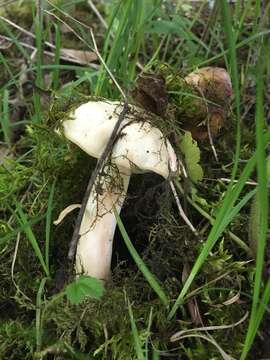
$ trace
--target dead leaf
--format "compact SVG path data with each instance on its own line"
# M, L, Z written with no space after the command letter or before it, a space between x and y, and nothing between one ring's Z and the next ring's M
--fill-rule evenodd
M75 60L80 63L86 65L98 59L95 53L91 51L78 50L72 49L68 49L64 48L62 49L61 50L61 57L66 57L69 61Z
M168 97L165 80L163 76L155 74L143 73L137 81L137 85L135 89L132 93L134 100L145 109L154 113L160 116L164 116L166 112L168 103Z

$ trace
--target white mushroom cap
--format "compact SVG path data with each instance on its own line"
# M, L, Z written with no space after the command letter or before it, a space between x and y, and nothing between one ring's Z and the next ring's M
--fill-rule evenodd
M127 115L123 121L120 130L123 128L121 135L121 141L118 141L114 147L114 157L120 167L128 169L131 164L132 172L139 172L152 171L157 173L167 179L170 171L177 172L177 161L175 153L169 141L164 139L164 136L158 128L154 127L148 122L137 121L133 111L137 112L138 108L131 106L131 114ZM88 154L96 158L100 157L106 146L120 114L123 109L123 105L118 102L100 101L91 101L81 105L70 114L70 119L66 120L62 122L65 137L77 145Z
M117 121L120 113L123 108L119 102L99 101L90 101L81 105L71 112L68 119L64 119L62 124L65 137L77 145L88 154L96 158L99 158L104 150ZM123 120L123 126L127 121L128 120Z
M141 123L139 122L134 122L122 130L121 135L121 140L116 143L113 149L113 160L119 168L127 169L130 165L132 173L155 172L167 179L171 171L173 172L177 172L177 161L175 153L170 143L165 139L160 130L154 127L148 122Z

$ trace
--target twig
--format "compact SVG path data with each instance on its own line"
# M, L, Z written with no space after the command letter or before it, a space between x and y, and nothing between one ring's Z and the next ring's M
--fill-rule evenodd
M245 183L246 185L257 186L258 184L257 182L253 181L246 181ZM217 179L217 180L225 182L230 183L232 182L232 179L226 178L221 178ZM236 179L234 181L233 179L233 183L237 183L240 181Z
M32 303L31 299L21 290L15 281L14 276L14 270L18 252L19 245L21 237L21 233L19 231L17 235L16 242L14 252L12 260L11 269L11 278L14 285L16 289L24 298L28 303L28 307L29 306L33 309L35 309L35 307Z
M187 196L187 200L202 216L208 220L211 225L213 225L215 220L216 219L212 217L195 202L193 201L191 197ZM240 247L250 256L252 256L252 253L250 249L243 240L242 240L236 235L229 230L228 233L228 234L233 241ZM181 186L179 182L176 182L176 185L182 194L184 194L184 191Z
M127 101L127 97L110 70L107 66L98 49L92 29L93 28L87 27L90 31L90 32L94 47L94 49L71 27L59 17L50 11L44 10L44 12L56 18L61 22L65 24L76 36L93 51L95 52L98 58L113 81L121 94L124 100L124 104L123 109L119 115L119 117L110 137L108 142L101 156L98 160L96 167L91 175L87 188L85 192L79 213L76 221L72 238L70 244L68 255L68 260L70 264L69 272L71 272L73 267L74 259L77 246L80 236L79 232L80 230L82 219L84 214L88 199L96 179L104 164L109 154L116 139L118 131L125 116L128 113L129 109ZM47 0L47 2L60 12L67 17L72 19L84 26L86 26L68 14L52 4Z
M209 115L207 115L207 128L208 136L211 148L215 158L216 162L218 162L218 157L214 144L211 131Z
M79 21L70 15L54 5L48 0L47 1L47 2L65 16L73 20L77 23L86 28L90 31L90 33L94 47L93 49L75 30L59 17L55 14L52 12L45 10L43 11L53 17L54 17L59 21L66 25L73 34L88 47L93 51L94 51L100 61L116 86L125 101L128 101L124 92L121 88L114 76L106 64L100 53L98 49L92 29L92 28Z
M82 65L84 65L86 64L94 68L94 69L98 69L99 67L98 65L88 62L80 60L74 57L71 57L66 55L60 54L60 59L74 63ZM20 45L21 45L26 48L28 48L32 50L36 50L36 47L34 46L21 41L19 41ZM55 53L48 51L44 50L43 53L45 55L55 58ZM13 39L3 35L0 35L0 39L3 39L8 41L12 43L13 41L14 43Z
M93 28L90 28L90 32L94 47L94 50L98 58L111 78L114 82L116 86L121 94L125 101L126 103L127 101L127 99L125 94L116 80L114 76L106 64L104 60L99 52L92 29Z
M178 341L182 336L187 334L188 333L196 332L200 331L204 332L205 331L209 332L207 331L221 330L233 328L239 325L245 321L248 318L249 312L246 312L244 316L238 321L234 323L226 325L220 325L208 326L196 328L182 330L178 332L171 336L170 341L173 342Z
M172 181L170 181L170 186L176 202L177 208L178 206L179 213L182 218L189 227L193 233L197 236L199 236L199 234L186 215L182 207L178 196L174 185Z
M78 216L76 222L68 254L68 259L73 267L74 258L77 246L80 236L79 232L82 220L84 214L88 199L96 179L104 164L111 150L122 122L129 110L128 104L129 103L125 102L122 110L108 142L101 156L98 160L97 164L91 176L86 190L84 196Z
M88 3L92 10L98 18L106 30L108 29L108 25L104 18L103 17L100 13L99 11L91 0L88 0Z
M108 25L104 18L102 16L99 11L91 0L88 0L88 3L92 10L98 18L106 30L108 30ZM137 61L136 64L138 68L142 71L144 71L144 66ZM114 33L110 31L108 35L112 37L113 40L114 36ZM88 26L84 24L83 24L86 28Z
M17 29L28 36L34 39L37 37L32 33L31 32L26 30L13 22L10 20L2 16L0 16L0 19L7 23L11 26ZM44 44L49 47L53 49L56 49L56 46L47 41L44 41Z

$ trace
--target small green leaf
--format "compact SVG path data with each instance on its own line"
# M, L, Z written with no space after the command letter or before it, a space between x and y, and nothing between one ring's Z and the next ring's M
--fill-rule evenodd
M185 133L181 139L180 144L180 149L184 155L187 169L187 172L190 179L195 183L202 180L203 176L203 171L199 163L200 159L200 150L198 146L196 141L192 138L192 136L190 132L185 132Z
M95 298L96 299L100 299L102 296L104 292L104 286L102 281L98 279L84 275L82 275L77 279L66 287L65 292L68 299L73 305L76 305L80 303L87 297Z

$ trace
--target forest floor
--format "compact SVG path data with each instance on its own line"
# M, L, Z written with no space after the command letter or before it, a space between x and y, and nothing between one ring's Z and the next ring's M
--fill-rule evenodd
M0 275L0 359L113 359L117 360L148 359L270 359L269 301L270 297L269 262L269 190L270 168L269 148L270 88L269 35L270 3L266 1L209 1L115 0L107 1L75 0L71 1L51 0L0 0ZM78 210L70 212L59 225L53 225L60 213L71 204L81 204L90 177L97 161L55 132L72 110L88 100L104 99L124 101L124 97L153 115L156 125L170 140L186 171L172 180L177 194L171 192L170 182L153 173L136 174L132 177L114 238L111 280L105 283L84 277L74 278L73 266L67 258ZM190 84L187 75L205 67L221 68L227 71L231 80L218 71L217 81L206 77L214 70L208 68L197 85ZM178 199L195 230L179 215Z

